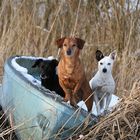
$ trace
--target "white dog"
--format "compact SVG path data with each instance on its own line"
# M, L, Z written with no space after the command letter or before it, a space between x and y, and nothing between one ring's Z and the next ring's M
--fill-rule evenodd
M102 52L99 50L97 50L96 53L96 58L98 62L98 70L94 77L91 79L89 83L91 88L94 92L94 97L97 113L97 115L99 115L104 111L105 114L109 106L112 96L113 93L114 95L115 87L115 82L112 76L112 71L113 63L116 57L116 53L115 51L109 54L111 55L107 56L104 56Z

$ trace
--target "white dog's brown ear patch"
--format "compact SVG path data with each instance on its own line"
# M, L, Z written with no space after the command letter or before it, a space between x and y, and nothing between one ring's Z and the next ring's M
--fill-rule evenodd
M66 37L62 37L64 38L61 38L57 40L56 41L56 45L59 47L57 48L61 48L63 45L63 43Z
M100 61L103 57L104 59L104 57L103 53L99 50L97 50L96 53L96 57L97 61Z
M77 41L78 46L76 46L80 49L83 49L85 42L85 41L79 38L75 38Z
M115 60L117 55L116 49L115 52L114 50L111 54L110 52L110 55L109 55L111 59Z

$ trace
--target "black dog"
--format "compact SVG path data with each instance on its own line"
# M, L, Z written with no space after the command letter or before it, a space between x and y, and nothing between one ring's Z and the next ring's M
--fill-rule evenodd
M41 73L40 75L41 81L41 85L48 89L52 91L54 91L61 96L64 97L65 95L63 90L59 84L58 75L56 73L56 68L58 65L58 61L55 59L51 60L47 60L39 59L37 60L36 60L33 66L32 67L32 68L39 67L40 73Z

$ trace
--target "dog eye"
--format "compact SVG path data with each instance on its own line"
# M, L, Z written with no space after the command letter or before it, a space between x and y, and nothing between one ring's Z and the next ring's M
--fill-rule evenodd
M43 69L46 67L43 65L40 67Z
M111 63L108 63L108 65L111 65Z
M73 44L72 47L76 47L76 44Z
M64 47L68 46L66 45L68 44L63 44Z
M102 61L101 63L100 61L100 65L103 65Z

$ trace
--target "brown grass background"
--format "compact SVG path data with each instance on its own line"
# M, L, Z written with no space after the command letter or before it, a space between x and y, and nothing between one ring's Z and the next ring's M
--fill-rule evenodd
M135 0L135 6L133 3L133 10L132 12L131 1L119 0L50 0L0 0L0 75L2 80L4 63L7 58L13 55L23 55L40 56L47 57L51 55L57 56L57 52L58 50L55 44L55 40L61 37L74 35L75 36L84 39L86 42L84 49L82 51L80 56L84 64L88 80L90 79L97 69L97 62L95 59L95 51L99 49L104 52L105 55L109 55L109 53L115 50L117 51L117 58L114 66L113 75L115 79L116 85L116 94L120 97L129 97L132 90L137 83L136 89L140 87L140 8L140 0ZM129 6L125 7L126 1ZM111 8L111 13L109 12L109 8Z

